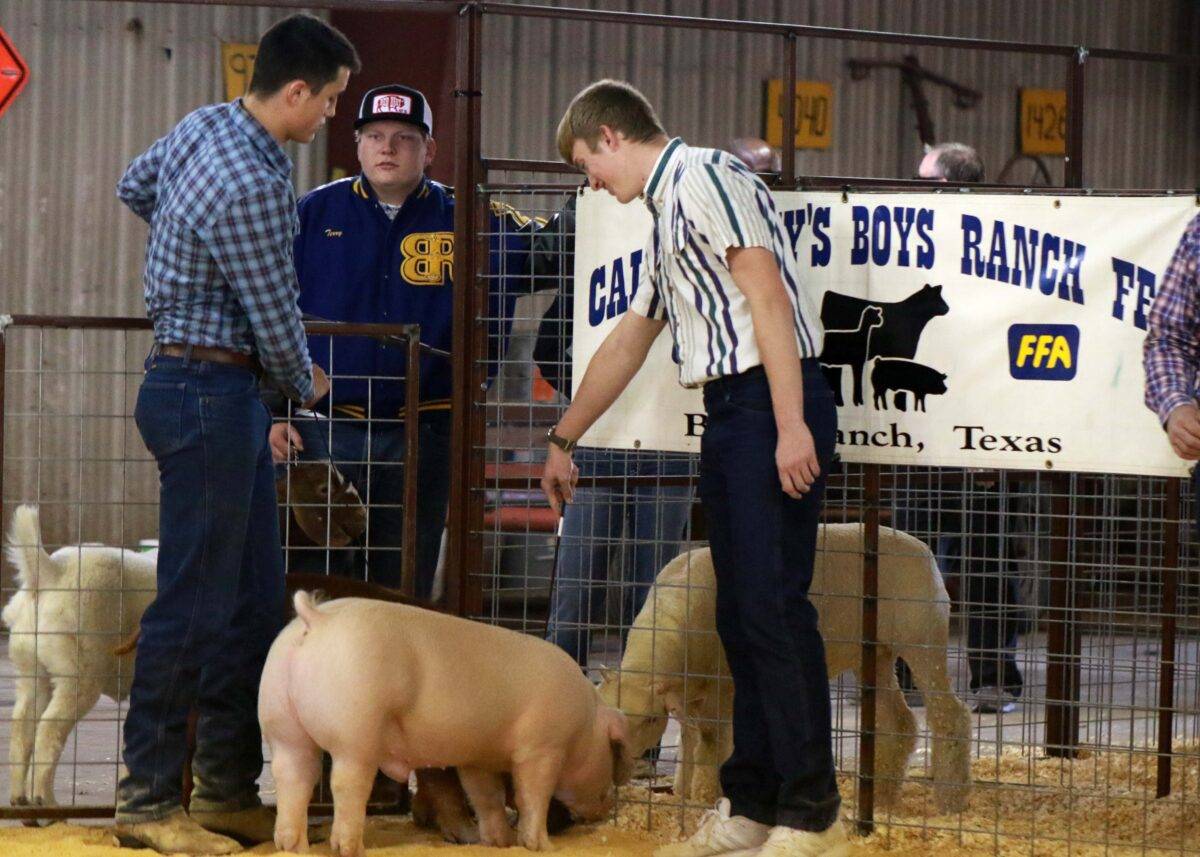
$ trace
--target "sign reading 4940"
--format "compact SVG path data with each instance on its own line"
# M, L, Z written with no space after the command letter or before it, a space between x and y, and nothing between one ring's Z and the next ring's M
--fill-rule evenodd
M826 149L830 146L832 125L833 91L830 83L815 81L797 81L793 102L795 138L794 144L797 149ZM786 101L784 97L784 83L782 79L772 79L767 82L765 120L765 136L769 145L778 148L783 148L783 121Z

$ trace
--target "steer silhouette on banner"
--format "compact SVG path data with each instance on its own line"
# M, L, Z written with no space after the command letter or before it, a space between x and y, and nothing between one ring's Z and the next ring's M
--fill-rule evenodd
M926 285L899 302L872 301L831 291L826 293L822 302L821 319L826 331L824 347L820 359L838 406L845 404L842 394L842 366L849 366L852 379L852 401L854 405L864 405L863 378L866 365L873 360L871 375L873 405L882 411L887 409L887 393L894 390L894 404L901 411L907 410L907 393L913 393L915 409L924 410L926 395L939 395L946 392L946 375L913 360L924 328L934 317L947 314L950 309L942 296L942 286Z

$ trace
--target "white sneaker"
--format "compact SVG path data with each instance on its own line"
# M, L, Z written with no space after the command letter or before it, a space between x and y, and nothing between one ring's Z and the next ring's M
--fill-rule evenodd
M845 835L841 821L837 820L827 830L820 832L812 832L784 826L773 827L764 845L755 853L755 857L846 857L854 853L852 845Z
M706 811L696 832L684 842L661 846L654 851L654 857L712 857L716 855L733 855L737 852L747 852L746 856L738 853L736 857L747 857L766 842L771 829L766 825L742 816L730 817L731 804L728 798L720 798L714 809Z

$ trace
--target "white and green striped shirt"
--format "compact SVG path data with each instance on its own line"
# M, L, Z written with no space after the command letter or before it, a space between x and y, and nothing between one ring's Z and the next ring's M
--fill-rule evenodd
M794 310L794 327L800 358L816 357L822 349L823 333L813 297L801 286L797 262L771 195L763 182L737 159L722 150L689 147L677 138L670 141L658 159L643 192L645 201L655 221L631 308L644 317L669 320L681 385L694 387L718 377L740 373L761 364L748 301L734 282L726 258L728 248L758 246L773 252Z

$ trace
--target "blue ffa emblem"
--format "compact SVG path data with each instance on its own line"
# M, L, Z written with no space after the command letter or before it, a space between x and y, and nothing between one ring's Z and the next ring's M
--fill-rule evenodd
M1041 380L1066 381L1074 378L1078 369L1079 347L1079 329L1076 325L1056 324L1017 324L1010 327L1008 333L1009 366L1011 377L1020 380Z

